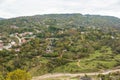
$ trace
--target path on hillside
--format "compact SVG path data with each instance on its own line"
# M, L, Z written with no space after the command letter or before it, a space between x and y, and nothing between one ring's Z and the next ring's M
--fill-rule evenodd
M75 77L76 76L82 76L86 75L93 76L94 75L105 74L103 75L116 72L120 72L120 69L116 69L114 70L107 70L102 72L98 72L88 73L77 73L73 74L69 73L60 73L46 74L41 76L35 77L34 76L32 80L40 80L50 78L60 77L65 76Z
M19 41L19 45L23 44L22 43L21 39L16 35L15 36L18 40Z

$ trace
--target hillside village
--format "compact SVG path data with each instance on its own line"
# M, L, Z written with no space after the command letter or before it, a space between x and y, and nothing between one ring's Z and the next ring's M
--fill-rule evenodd
M7 40L8 41L4 40L4 36L2 36L2 34L0 35L0 50L6 49L6 50L11 50L11 49L13 46L21 46L23 44L31 40L32 38L35 38L35 35L33 35L33 32L15 33L15 34L11 34L9 35L10 38L9 38L9 40ZM18 49L15 49L15 51L19 51L19 48ZM15 38L15 39L12 39L11 37ZM6 41L6 42L5 41Z
M0 33L0 51L4 49L9 50L13 49L12 47L18 46L22 46L21 45L26 43L30 41L30 40L38 37L36 36L40 33L44 34L46 33L42 33L42 31L34 29L35 31L35 33L31 32L17 33L11 34L7 37L10 37L8 39L4 39L5 35L2 35L2 33ZM53 33L46 34L48 33L45 34L50 35L45 38L45 41L49 42L46 48L46 53L51 53L53 51L52 48L52 44L54 40L59 40L59 38L53 37L52 36L56 35ZM66 30L68 29L62 29L56 32L57 35L63 35L69 33L69 32L74 34L75 32L76 34L77 29L76 28L72 28L70 29ZM117 39L115 40L119 39L119 36L114 37L116 36L113 35L109 36L104 36L104 35L101 37L105 38L106 37L110 37L112 39ZM80 31L81 35L86 35L90 33L89 31ZM98 28L93 28L93 30L95 33L99 33L96 31L101 29ZM20 49L19 48L15 48L14 50L16 51L20 51ZM14 26L13 26L10 28L18 29L18 27ZM90 31L92 27L87 27L89 28L85 28L89 30L90 28ZM115 32L116 32L116 30L112 31ZM80 38L83 40L83 37ZM48 26L47 28L49 28ZM70 43L69 45L71 45ZM72 44L72 41L71 42Z

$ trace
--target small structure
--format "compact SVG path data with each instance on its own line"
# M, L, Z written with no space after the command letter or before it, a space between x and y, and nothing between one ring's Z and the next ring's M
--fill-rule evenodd
M19 52L20 50L20 48L15 49L16 52Z
M26 43L28 41L24 38L22 38L21 41L22 43Z
M11 45L15 45L16 43L17 42L13 41L12 40Z

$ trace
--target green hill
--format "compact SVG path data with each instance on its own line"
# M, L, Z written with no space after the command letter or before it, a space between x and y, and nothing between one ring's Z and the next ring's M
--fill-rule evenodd
M28 16L9 19L1 20L0 23L0 32L2 36L0 39L3 40L4 44L6 44L6 45L12 41L19 43L19 40L14 36L9 36L12 35L18 34L16 35L22 34L26 32L30 32L34 33L32 35L28 35L24 37L20 36L21 39L26 37L28 41L20 45L12 46L10 50L4 50L0 51L0 73L1 71L4 75L5 74L12 71L16 69L23 69L28 71L33 75L39 75L47 73L64 72L78 73L79 72L92 72L115 68L119 66L120 66L120 19L115 17L109 16L92 15L72 14L45 14L47 15L42 15ZM28 38L32 36L32 37L34 36L35 37L30 39ZM19 49L21 51L15 51Z

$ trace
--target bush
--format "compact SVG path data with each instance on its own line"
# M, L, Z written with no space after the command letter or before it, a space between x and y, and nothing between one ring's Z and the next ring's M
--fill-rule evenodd
M14 71L9 73L8 74L6 78L6 80L31 80L31 78L30 74L23 70L18 69Z
M2 74L0 72L0 80L5 80Z

